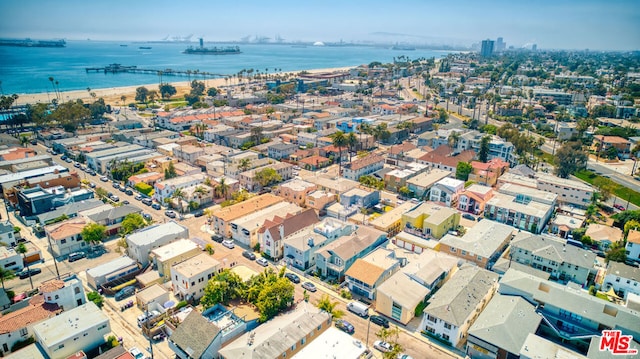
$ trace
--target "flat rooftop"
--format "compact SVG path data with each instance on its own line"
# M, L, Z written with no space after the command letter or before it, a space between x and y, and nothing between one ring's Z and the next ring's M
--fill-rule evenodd
M300 351L291 358L296 359L332 359L336 358L347 359L355 359L360 357L366 350L366 346L360 341L348 334L334 327L330 327L319 336L309 343Z

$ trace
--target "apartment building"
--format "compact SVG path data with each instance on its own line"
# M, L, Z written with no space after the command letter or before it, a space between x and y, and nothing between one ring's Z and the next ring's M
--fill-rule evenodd
M475 264L482 268L490 269L506 248L513 237L514 228L497 222L486 220L477 223L464 234L463 236L459 237L448 234L443 237L439 242L439 248L441 252L450 254Z
M216 232L221 235L228 238L232 236L230 223L233 221L246 215L260 210L284 201L284 199L269 193L253 197L243 202L223 208L213 214L211 225Z
M380 156L374 154L361 158L356 159L351 162L344 165L343 168L343 177L354 181L358 181L361 176L368 175L378 171L383 168L384 164L384 158Z
M209 281L221 268L221 263L206 253L200 253L200 254L185 260L172 266L170 271L173 288L175 294L179 299L190 301L200 299L204 294L204 289Z
M492 198L487 201L484 214L485 218L510 225L516 228L536 233L540 233L550 219L556 204L557 195L539 190L512 184L507 182L499 188Z

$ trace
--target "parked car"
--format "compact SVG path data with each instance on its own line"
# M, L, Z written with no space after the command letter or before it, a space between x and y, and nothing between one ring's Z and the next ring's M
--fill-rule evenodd
M374 348L382 352L390 352L392 349L391 345L389 343L382 341L378 340L374 342Z
M131 203L127 200L124 200L122 203L125 205L127 205Z
M160 210L161 208L160 204L156 203L152 203L154 204L151 204L151 207L156 210Z
M74 161L72 159L67 157L64 161L67 163L71 163Z
M468 213L464 213L461 217L472 221L476 221L476 217L475 217L472 215Z
M414 358L407 354L400 353L399 355L398 353L397 359L412 359Z
M372 315L371 317L370 315L370 320L375 324L379 325L385 328L389 328L389 322L386 318L376 315Z
M126 286L117 292L114 297L116 301L119 301L129 297L135 294L135 287L133 286Z
M101 178L100 176L100 181L104 182L108 182L108 178L106 176L102 176Z
M73 262L84 258L86 257L86 253L84 252L74 252L70 254L68 258L69 262Z
M285 278L289 279L291 282L296 284L300 283L300 280L299 276L293 273L285 273Z
M235 241L231 240L227 239L222 241L222 245L230 249L233 249L235 247L234 242Z
M81 167L81 164L77 162L75 162L74 165L74 167L79 168Z
M258 258L256 261L258 264L264 267L267 267L268 265L268 261L264 258L260 257L262 258Z
M613 207L621 211L624 211L625 209L625 207L623 205L619 204L614 204Z
M367 316L369 312L369 306L359 302L355 301L348 303L347 308L350 311L362 317L367 317Z
M91 188L96 188L96 184L92 182L89 184L90 189Z
M355 330L353 325L347 321L345 320L337 320L335 324L336 328L340 329L345 332L351 334L353 334Z
M125 191L126 194L131 196L132 194L133 196L133 191L131 189L127 188Z
M138 194L133 198L136 200L141 201L143 199L142 195Z
M152 218L152 216L150 214L146 213L144 213L143 216L144 219L147 220L151 220Z
M42 272L42 269L40 268L32 268L27 270L26 268L21 271L17 273L18 277L21 279L25 279L40 273Z
M118 196L113 195L109 198L114 202L119 202L120 200Z
M113 188L118 189L120 188L120 185L116 182L115 181L112 185Z
M177 215L176 214L173 210L167 210L166 212L165 210L165 215L170 218L176 218Z
M146 357L138 348L134 347L130 349L129 348L129 352L134 358L135 359L146 359Z
M197 211L193 213L194 217L200 217L204 215L204 211L200 210Z
M253 252L249 251L245 251L241 254L246 258L251 260L255 260L256 258L255 254Z
M215 234L216 235L212 235L211 238L214 242L221 243L222 243L224 239L221 235Z
M306 282L302 284L302 288L311 292L316 292L317 290L316 286L312 283L310 282Z
M150 206L154 203L153 202L150 198L142 198L141 201L143 204Z

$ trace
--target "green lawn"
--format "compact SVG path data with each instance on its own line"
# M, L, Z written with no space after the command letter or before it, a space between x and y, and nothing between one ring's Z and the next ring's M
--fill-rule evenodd
M627 200L635 205L640 206L640 193L613 182L613 188L614 186L613 194L622 200ZM582 170L574 173L575 176L580 179L593 185L596 178L602 177L589 170Z

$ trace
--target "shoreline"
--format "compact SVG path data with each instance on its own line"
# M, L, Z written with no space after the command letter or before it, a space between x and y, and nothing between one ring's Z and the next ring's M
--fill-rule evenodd
M121 97L126 96L125 103L135 102L136 89L139 87L145 87L150 90L159 88L157 83L126 86L105 88L95 88L90 91L84 90L75 90L60 92L60 101L61 103L79 99L84 101L88 100L93 101L91 93L95 93L96 99L103 98L106 104L118 106L123 106ZM22 105L40 103L50 103L56 95L49 92L43 92L41 93L31 93L17 94L18 98L13 105ZM237 79L227 82L222 78L198 80L205 83L206 88L214 87L219 88L231 86L234 87L241 85ZM358 66L343 67L316 69L282 72L273 74L281 76L298 73L302 71L306 71L310 73L339 72L347 71ZM190 81L176 81L174 82L167 82L176 88L176 96L180 96L190 91Z

